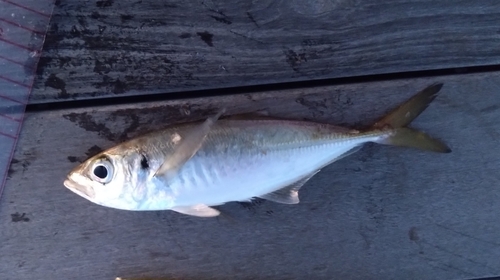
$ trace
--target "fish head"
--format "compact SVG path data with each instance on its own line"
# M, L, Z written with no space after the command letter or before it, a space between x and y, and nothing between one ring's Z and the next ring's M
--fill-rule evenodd
M133 191L137 184L137 175L133 167L136 166L137 158L134 154L121 152L114 149L110 149L90 158L69 172L64 182L65 187L80 196L96 204L112 208L127 210L132 210L138 207L138 202L132 198Z

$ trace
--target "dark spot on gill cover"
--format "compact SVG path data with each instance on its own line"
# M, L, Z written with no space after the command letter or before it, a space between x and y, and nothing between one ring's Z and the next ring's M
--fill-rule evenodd
M203 32L197 32L197 34L208 46L213 47L213 41L212 43L213 36L214 35L206 31Z
M66 99L70 97L66 90L66 85L64 81L56 76L55 74L51 74L47 79L45 82L45 86L60 90L59 95L58 93L58 98L62 99Z
M21 214L17 212L12 214L11 215L11 221L14 222L29 222L30 220L27 216L26 218L26 213L23 213Z
M144 154L140 155L142 156L140 164L141 164L141 168L144 169L149 169L149 164L147 159L145 155Z

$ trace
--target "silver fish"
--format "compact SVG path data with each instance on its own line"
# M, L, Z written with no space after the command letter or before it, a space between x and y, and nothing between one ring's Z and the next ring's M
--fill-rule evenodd
M324 167L359 150L363 144L370 142L388 145L403 146L444 153L452 152L446 145L422 132L407 127L435 98L443 84L434 84L421 91L366 130L356 130L333 125L302 121L283 120L267 117L245 118L237 117L219 118L223 111L205 121L172 126L122 143L90 158L70 172L63 184L70 190L92 202L104 206L118 209L138 211L143 210L172 210L180 213L202 217L218 216L220 212L212 207L233 201L249 201L255 198L261 198L280 203L291 204L299 203L299 189L312 177Z

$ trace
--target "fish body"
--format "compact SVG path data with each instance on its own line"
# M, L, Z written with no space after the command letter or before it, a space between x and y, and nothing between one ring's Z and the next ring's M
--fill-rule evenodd
M307 181L324 167L360 149L365 143L372 142L383 144L414 147L439 152L450 152L447 146L423 133L404 127L423 111L434 98L441 85L434 85L424 90L368 129L363 131L314 122L285 120L262 117L251 119L232 118L224 119L210 119L205 122L177 125L130 140L107 150L91 158L70 172L64 184L72 191L97 204L124 210L171 210L190 215L207 217L219 215L218 211L211 207L233 201L247 201L258 197L281 203L294 204L299 202L298 191Z

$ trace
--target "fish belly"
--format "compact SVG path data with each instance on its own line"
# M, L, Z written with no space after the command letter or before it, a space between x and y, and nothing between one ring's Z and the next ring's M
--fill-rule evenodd
M310 146L268 150L260 148L250 148L230 149L223 153L201 151L185 164L177 177L170 186L174 196L175 206L186 206L200 204L205 204L210 206L223 204L230 201L248 201L253 198L278 190L295 182L334 161L340 156L366 141L342 141Z

